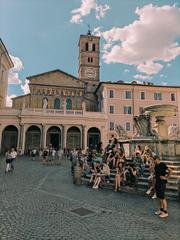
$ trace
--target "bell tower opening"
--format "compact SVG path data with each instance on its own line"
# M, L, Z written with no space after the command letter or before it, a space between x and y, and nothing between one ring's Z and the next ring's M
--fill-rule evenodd
M83 80L97 84L99 83L100 74L99 55L100 49L99 51L100 45L100 37L95 36L91 35L91 31L89 29L87 35L81 35L80 37L78 47L79 45L79 61L78 78Z

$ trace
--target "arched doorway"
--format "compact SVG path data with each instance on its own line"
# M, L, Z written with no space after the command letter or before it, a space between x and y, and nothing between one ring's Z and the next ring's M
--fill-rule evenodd
M81 148L81 133L79 129L80 128L74 127L70 127L67 132L67 139L66 144L67 148L72 149L77 148Z
M26 132L25 145L25 152L27 153L34 148L36 148L38 150L40 149L40 145L41 133L40 128L36 126L32 126L28 128Z
M88 131L88 136L87 134L88 139L87 140L89 149L90 148L96 148L98 143L100 143L101 139L101 135L99 129L94 127L90 128Z
M50 146L50 145L56 149L59 149L57 148L61 147L61 131L58 127L54 126L53 126L49 128L47 132L47 144L45 145L49 146Z
M4 129L2 133L1 152L4 153L7 151L5 150L12 148L12 147L17 148L18 132L18 131L17 127L13 126L14 125L10 125L8 126Z

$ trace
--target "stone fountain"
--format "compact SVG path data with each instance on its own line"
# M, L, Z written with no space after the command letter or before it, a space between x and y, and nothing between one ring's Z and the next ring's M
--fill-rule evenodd
M177 112L177 107L173 105L167 105L156 105L148 106L144 108L144 114L134 117L134 128L135 132L132 138L124 140L118 140L123 145L127 152L127 155L131 156L134 151L135 147L138 143L143 149L146 144L151 148L153 152L159 155L163 158L176 158L180 157L180 139L178 135L179 132L176 124L174 123L169 124L166 122L166 118L176 116ZM155 125L153 127L152 124L154 121Z

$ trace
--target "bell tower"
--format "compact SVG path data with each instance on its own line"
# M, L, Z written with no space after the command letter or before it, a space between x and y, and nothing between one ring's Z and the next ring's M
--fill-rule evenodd
M79 45L79 61L78 78L83 80L97 84L99 83L100 73L99 75L100 68L99 61L100 45L99 47L100 41L100 37L95 36L91 35L91 31L89 30L87 34L88 35L81 35L80 37L78 47Z

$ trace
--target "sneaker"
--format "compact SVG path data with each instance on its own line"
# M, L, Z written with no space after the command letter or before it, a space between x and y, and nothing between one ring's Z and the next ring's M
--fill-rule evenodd
M157 197L155 193L152 197L152 199L158 198Z
M161 215L163 212L160 210L159 210L155 212L155 215Z
M98 189L98 186L93 186L93 189Z
M160 218L164 218L168 217L168 213L162 212L159 216Z

